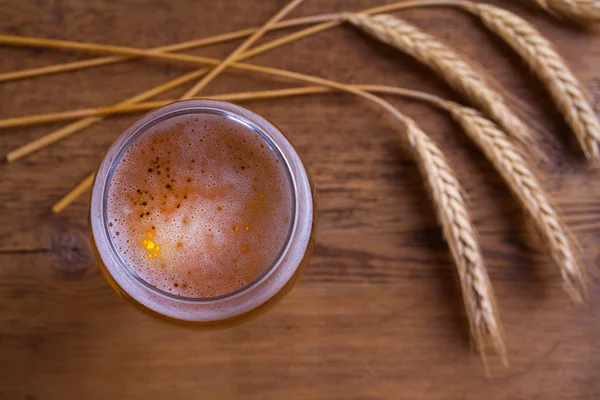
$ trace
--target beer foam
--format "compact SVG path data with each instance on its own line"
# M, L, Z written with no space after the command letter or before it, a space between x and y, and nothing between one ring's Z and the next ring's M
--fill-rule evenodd
M204 114L192 114L170 118L152 127L133 142L118 162L109 186L107 212L110 234L114 244L128 267L149 284L168 293L193 298L205 298L225 295L243 287L257 279L273 264L285 244L292 218L292 199L290 183L284 166L265 140L249 127L220 115Z

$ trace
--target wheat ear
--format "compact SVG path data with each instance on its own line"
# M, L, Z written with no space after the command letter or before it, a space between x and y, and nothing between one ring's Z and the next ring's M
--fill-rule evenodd
M572 21L585 24L600 21L600 1L596 0L548 0L548 4L551 9L560 15Z
M580 83L554 48L551 43L526 21L512 13L499 8L483 4L470 3L467 7L471 12L478 16L489 29L504 40L508 44L520 55L547 88L557 106L565 117L569 125L575 134L582 149L589 159L595 159L600 157L600 124L594 113L593 109Z
M557 214L548 195L538 181L525 159L507 135L494 123L472 108L461 106L455 103L447 102L446 106L455 120L459 123L468 136L474 141L492 163L529 215L533 217L537 227L560 270L567 291L572 298L578 302L582 301L586 296L589 283L589 276L581 263L579 250L572 236Z
M600 21L600 0L529 0L529 1L546 10L549 14L581 24L589 24L593 22Z
M427 33L400 19L384 14L371 17L366 15L358 14L350 14L345 17L351 23L372 36L410 55L429 67L436 72L452 87L465 96L475 105L485 112L518 141L532 148L532 133L522 121L511 111L500 94L492 89L490 79L477 70L483 68L474 68L472 63L453 49Z
M462 294L468 317L472 338L486 366L485 345L491 345L501 357L506 366L507 357L501 325L492 287L484 265L474 226L470 217L460 184L441 151L413 121L407 123L407 133L418 164L426 181L435 205L436 212L457 267L461 284Z

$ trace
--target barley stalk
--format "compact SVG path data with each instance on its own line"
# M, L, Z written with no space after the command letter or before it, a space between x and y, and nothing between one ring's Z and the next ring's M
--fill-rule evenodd
M596 21L600 21L600 0L528 0L542 8L552 15L564 18L580 24L588 24Z
M549 248L554 260L559 267L567 292L577 302L582 301L586 296L589 279L587 272L582 265L578 247L568 229L562 222L552 204L548 195L538 181L535 175L522 155L509 138L498 126L474 109L447 102L447 107L453 117L493 164L528 214L533 218L545 244Z
M453 88L468 98L471 102L482 110L498 123L503 129L529 148L534 149L531 131L527 127L510 109L506 104L503 97L493 89L488 78L476 68L465 57L437 39L408 23L392 16L383 14L372 17L360 14L349 14L346 18L354 25L376 38L410 55L436 72Z
M499 8L483 4L470 3L468 9L479 17L485 25L507 43L520 55L549 91L554 101L575 134L582 149L589 159L595 159L600 158L600 124L581 85L549 41L542 36L539 32L526 21L512 13Z
M485 347L489 344L496 350L506 365L506 350L500 321L492 287L484 265L474 226L470 217L460 184L441 151L415 123L411 121L407 123L407 133L418 164L426 181L435 205L437 216L442 226L444 234L456 264L461 284L462 294L468 317L472 338L486 366Z

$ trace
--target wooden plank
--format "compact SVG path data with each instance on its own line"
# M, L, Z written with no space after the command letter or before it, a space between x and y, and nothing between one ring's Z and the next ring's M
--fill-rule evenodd
M387 398L397 392L401 398L444 399L461 394L469 399L484 395L488 387L499 398L514 398L525 388L543 397L568 398L568 393L599 390L596 361L599 355L597 313L585 308L574 309L557 284L545 293L532 294L541 282L495 275L511 357L511 369L507 373L496 371L499 378L490 382L482 375L478 357L470 352L464 318L456 292L452 275L439 270L440 265L406 259L396 265L402 273L390 274L384 282L367 275L358 280L344 280L343 276L353 277L351 262L345 257L327 256L327 249L320 248L304 278L281 304L256 320L228 330L205 332L177 329L144 316L113 293L95 267L76 277L68 277L49 266L48 254L1 255L0 279L0 341L4 350L0 356L0 376L4 377L0 393L10 398L33 398L186 397L199 391L225 397L274 398L289 393L292 398ZM319 270L328 269L333 261L338 260L337 280L322 279ZM379 268L366 260L361 268ZM541 378L548 383L536 387Z
M518 206L490 166L447 116L425 105L394 98L389 99L419 123L443 148L467 191L491 278L499 298L511 365L510 371L493 368L492 379L486 379L477 356L470 351L466 322L451 261L401 126L374 106L347 95L335 94L242 104L275 122L293 140L313 175L319 194L320 221L314 257L297 287L280 305L256 320L229 330L209 332L187 331L163 325L140 314L113 293L96 268L87 243L87 198L82 198L59 216L52 216L50 206L98 165L106 148L137 116L114 117L14 164L0 164L0 399L138 398L361 399L594 399L600 397L598 296L595 292L589 306L574 307L561 289L560 275L535 239ZM281 2L199 2L191 0L109 2L11 0L0 3L0 32L143 47L152 47L259 25L281 6ZM476 20L453 10L427 9L396 13L448 42L482 64L510 95L531 105L521 112L542 129L544 139L558 138L550 164L540 166L540 172L569 224L582 243L592 266L600 264L600 171L586 166L569 148L568 130L543 90L506 46L484 30ZM257 64L279 67L347 82L389 84L424 90L460 101L441 80L410 59L346 26L308 38L252 59ZM0 84L0 118L112 104L191 70L187 67L156 62L141 61ZM514 2L493 2L526 17L555 43L598 104L600 100L599 36L566 25ZM1 72L81 59L89 56L55 51L0 47ZM228 70L207 88L207 94L291 86L288 82ZM0 155L64 125L56 124L0 132ZM372 7L368 0L306 1L293 16ZM231 43L189 53L222 57L235 46ZM163 99L180 96L184 88L163 94Z

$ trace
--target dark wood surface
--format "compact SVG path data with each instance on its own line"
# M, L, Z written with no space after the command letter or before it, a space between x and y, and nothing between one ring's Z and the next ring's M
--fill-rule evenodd
M597 287L588 306L574 307L561 288L560 275L532 234L518 206L489 165L447 116L425 105L392 98L393 103L417 121L444 149L467 190L490 274L497 293L510 357L510 369L492 368L492 378L486 378L477 355L471 350L454 268L401 127L379 109L350 95L327 95L243 103L278 124L291 137L312 172L319 193L320 221L315 252L303 278L283 302L264 316L234 329L210 332L190 331L163 325L139 313L112 291L93 262L87 240L87 199L85 195L58 217L50 213L50 206L96 167L107 147L137 116L114 117L14 164L0 166L0 399L190 399L600 399L600 304ZM283 5L284 1L76 1L0 0L0 32L132 46L152 47L259 25ZM539 84L508 48L486 31L474 19L452 10L424 9L396 13L439 36L485 66L513 97L531 105L525 113L558 142L551 164L542 167L542 176L594 266L600 262L600 174L585 165L569 143L569 132ZM349 82L389 84L425 90L459 100L440 80L413 61L347 27L333 29L254 58L250 61ZM159 62L139 61L0 85L0 118L112 104L191 70L187 67ZM599 34L570 27L511 1L498 3L526 17L553 41L598 103L600 99L600 41ZM90 57L85 55L48 50L0 48L0 72L4 72ZM290 86L288 82L228 70L207 88L206 94ZM307 1L292 16L367 8L380 2L365 0ZM2 154L65 124L0 131ZM223 57L236 46L231 43L189 53ZM160 96L166 99L181 95L182 88ZM267 41L284 33L268 34Z

